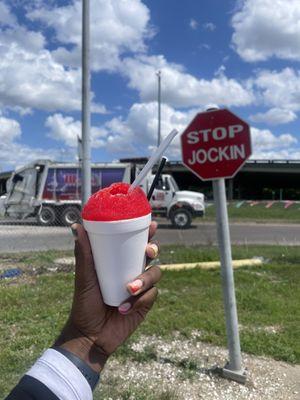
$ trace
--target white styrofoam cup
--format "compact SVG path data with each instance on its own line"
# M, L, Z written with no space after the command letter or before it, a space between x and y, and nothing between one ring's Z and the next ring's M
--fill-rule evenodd
M117 221L93 221L83 220L84 227L88 234L90 242L99 283L103 299L106 304L112 306L118 306L130 296L125 286L136 277L142 273L145 267L145 252L148 240L149 227L151 222L151 214L137 218Z

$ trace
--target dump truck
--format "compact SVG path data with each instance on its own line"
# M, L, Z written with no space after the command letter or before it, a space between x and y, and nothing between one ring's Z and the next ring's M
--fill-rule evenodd
M37 160L33 162L15 170L7 181L6 185L7 193L0 198L0 214L6 217L23 220L29 217L35 217L40 225L47 226L59 224L68 226L80 219L81 207L81 169L78 163L68 163L54 162L50 160ZM181 191L172 175L162 174L153 193L150 201L154 215L158 215L169 219L174 226L180 228L188 228L191 224L194 217L203 216L205 212L204 195L198 192L186 191ZM91 189L93 193L116 182L124 182L131 183L142 166L132 163L112 162L114 163L95 163L91 165ZM145 193L149 191L155 175L151 173L146 177L141 186Z

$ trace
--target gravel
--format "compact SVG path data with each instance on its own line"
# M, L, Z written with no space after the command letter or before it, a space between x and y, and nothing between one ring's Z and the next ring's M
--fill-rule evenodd
M191 339L183 339L177 335L174 339L169 341L154 336L148 337L144 336L130 346L136 354L136 359L143 354L150 354L148 361L142 362L134 361L131 356L126 362L114 357L110 360L101 377L101 383L98 392L102 400L133 400L148 399L149 395L143 397L142 393L151 393L151 399L169 399L194 400L198 399L215 400L300 400L300 365L294 366L268 358L243 354L243 362L246 369L247 377L245 385L221 378L216 372L215 367L222 367L226 364L227 352L225 348L218 347L203 343L199 340L201 336L201 332L194 331Z

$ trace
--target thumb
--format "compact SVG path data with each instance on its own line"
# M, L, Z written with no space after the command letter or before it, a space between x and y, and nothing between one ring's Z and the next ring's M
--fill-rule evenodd
M74 251L75 257L75 276L76 284L85 285L92 279L92 280L96 279L96 274L94 266L94 262L91 248L88 236L83 226L77 223L71 226L72 231L75 238L75 247Z

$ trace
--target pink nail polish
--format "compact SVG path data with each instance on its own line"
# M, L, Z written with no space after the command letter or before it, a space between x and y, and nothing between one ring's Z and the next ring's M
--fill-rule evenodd
M138 279L132 282L128 285L131 292L132 293L134 294L135 293L143 286L143 281L140 279Z
M127 302L122 304L121 304L118 309L121 314L122 312L122 314L127 312L131 307L131 303Z

